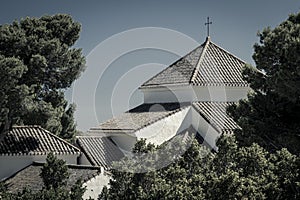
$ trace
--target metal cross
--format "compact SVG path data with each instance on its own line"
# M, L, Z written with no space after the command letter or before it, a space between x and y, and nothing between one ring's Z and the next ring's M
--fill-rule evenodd
M209 25L213 23L210 21L209 22L209 17L207 17L207 22L204 24L207 25L207 37L209 37Z

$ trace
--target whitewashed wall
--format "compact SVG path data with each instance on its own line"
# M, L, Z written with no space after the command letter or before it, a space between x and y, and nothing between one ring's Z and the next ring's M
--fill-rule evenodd
M83 153L81 153L80 158L79 156L78 163L76 164L83 165L92 165L88 159L87 158L85 154Z
M115 134L111 136L111 139L115 142L117 146L123 150L127 151L131 151L134 146L135 142L136 144L137 138L131 135L124 133L121 134L117 135Z
M182 110L152 124L140 130L135 133L138 139L144 138L149 142L154 144L159 145L175 136L176 134L184 129L188 128L190 123L188 119L189 119L189 116L190 106Z
M83 199L90 199L90 198L94 199L98 199L98 197L101 193L104 186L108 186L109 180L110 180L110 176L103 171L105 170L101 170L101 173L83 184L83 187L86 187L86 190L83 196Z
M173 114L146 127L139 130L133 134L128 134L122 133L118 134L114 133L115 134L110 135L111 139L123 150L127 151L131 151L135 144L138 139L145 138L149 142L159 145L175 136L175 134L189 127L191 121L190 106L178 112Z
M37 155L33 156L27 155L8 155L6 156L0 156L0 180L4 179L9 177L20 170L28 166L34 162L34 161L45 162L46 160L47 155ZM77 164L77 157L80 155L57 155L58 158L61 159L65 160L68 164Z
M247 87L223 87L211 86L207 87L201 86L182 86L174 87L175 86L167 88L158 88L144 89L140 90L144 93L144 103L171 102L183 102L206 101L237 101L243 98L246 98L249 88Z

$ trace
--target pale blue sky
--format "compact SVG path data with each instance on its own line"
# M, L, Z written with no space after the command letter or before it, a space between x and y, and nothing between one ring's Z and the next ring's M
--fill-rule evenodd
M88 55L98 44L115 34L134 28L149 27L160 27L175 30L187 35L200 43L204 42L206 35L206 29L204 24L208 15L213 22L211 29L211 36L213 41L227 50L249 63L254 64L251 57L253 52L252 45L259 40L256 35L257 31L269 26L274 27L287 18L290 13L300 12L300 0L294 0L208 0L127 0L121 1L105 0L91 0L87 1L73 0L2 0L0 10L0 24L11 23L13 20L28 16L41 16L45 14L66 13L71 14L74 18L82 24L82 32L80 38L75 47L83 48L84 55ZM88 87L96 84L97 90L94 95L95 103L96 121L80 113L84 108L78 108L79 112L76 113L77 122L79 129L85 130L112 116L111 105L112 88L124 73L128 72L133 66L151 63L160 63L164 65L172 63L178 56L171 53L162 51L149 49L149 50L131 52L115 61L101 80L91 80L83 83ZM137 91L130 100L130 107L142 102L141 96ZM119 113L126 110L121 106L115 113ZM67 95L70 99L72 92L68 91ZM153 75L150 73L145 75L149 77ZM155 67L156 70L163 67Z

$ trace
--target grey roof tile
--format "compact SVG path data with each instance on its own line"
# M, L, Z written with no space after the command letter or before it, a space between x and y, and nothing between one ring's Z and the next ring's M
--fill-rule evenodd
M181 58L161 72L150 79L144 83L141 87L141 88L150 87L154 87L158 85L180 84L189 84L189 82L197 64L199 60L201 54L203 50L203 46L201 45L189 53L185 56Z
M13 193L23 192L22 191L25 186L26 187L34 192L36 192L42 189L44 185L42 179L39 175L40 175L43 164L41 163L32 163L34 164L30 165L23 169L4 181L4 183L8 188L8 192ZM80 179L84 182L86 182L100 173L100 169L97 167L90 166L74 165L68 165L68 170L70 175L66 186L69 191L74 184L75 184L78 179Z
M241 129L238 125L232 118L228 116L226 112L227 106L231 105L235 102L194 102L192 105L201 116L206 120L218 131L222 133L229 133L236 129Z
M168 67L167 68L144 83L140 88L147 88L164 87L172 85L189 85L212 86L240 86L245 87L249 84L243 80L242 75L242 69L245 64L245 62L228 52L212 42L208 38L205 43L195 49Z
M62 139L46 130L38 126L14 126L11 131L5 135L5 137L0 142L0 155L45 155L52 151L55 154L80 154L80 150L78 148Z
M191 103L152 103L150 104L142 104L132 109L101 124L99 127L91 128L90 131L96 130L100 130L104 132L116 132L131 133L136 131L164 118L169 116L181 110Z
M82 150L92 165L101 166L105 169L110 169L114 161L119 161L124 155L120 149L112 142L110 138L106 137L96 136L78 136L77 138L77 142L79 146Z

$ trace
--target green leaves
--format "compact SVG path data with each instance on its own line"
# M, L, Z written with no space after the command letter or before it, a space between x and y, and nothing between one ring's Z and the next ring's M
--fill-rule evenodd
M46 162L42 169L42 171L40 175L42 178L46 189L51 189L49 188L57 189L60 187L65 185L67 180L69 177L68 168L65 164L65 161L60 159L57 159L54 155L53 153L49 153L47 157Z
M194 140L188 150L179 158L175 160L166 167L142 173L137 173L125 171L112 170L112 177L109 188L104 188L102 193L98 199L297 199L300 197L299 188L299 176L300 162L299 158L284 149L275 153L270 153L255 143L248 147L240 147L237 142L234 136L222 136L218 142L219 151L215 154L206 151L207 149ZM139 149L144 152L148 145L142 139L134 149ZM126 166L132 166L132 159L125 158L117 165ZM143 162L154 162L153 157L144 157ZM171 149L176 147L171 145ZM156 152L152 148L151 152Z
M30 88L26 85L21 83L21 78L27 70L26 66L24 65L22 61L14 57L5 57L0 54L0 97L1 95L0 102L0 132L4 133L8 132L12 123L16 123L19 119L19 117L25 110L24 104L27 100L31 98L30 95Z
M100 199L181 199L204 199L203 191L200 184L204 180L203 176L199 172L203 169L200 161L204 161L204 155L208 155L208 152L201 153L208 150L201 148L196 140L191 144L191 151L188 150L185 154L176 158L177 159L171 158L175 155L169 152L178 151L184 144L177 141L173 141L169 144L166 143L159 147L154 148L154 145L150 144L146 144L145 139L137 142L134 151L138 156L138 158L126 158L118 163L116 163L112 172L112 176L109 189L105 188L101 194ZM168 160L164 168L154 168L156 167L160 167L162 160ZM148 169L148 171L139 172L141 168L144 169ZM192 161L188 164L186 160Z
M11 107L6 103L0 103L0 107L2 111L0 117L0 133L7 131L12 124L39 125L60 136L67 139L71 139L75 133L75 123L73 118L74 106L68 107L64 95L64 90L70 87L73 82L78 78L85 68L85 58L83 57L81 49L77 49L72 47L79 37L81 26L78 22L73 21L72 16L61 14L50 16L44 16L40 18L27 18L0 26L0 82L1 90L0 92L4 102L8 101L16 107ZM20 93L20 98L15 99L17 93Z
M260 43L254 45L254 53L253 58L256 64L256 68L247 65L243 73L245 80L249 82L253 90L248 96L248 100L241 100L237 107L228 109L229 113L241 127L242 131L236 132L237 138L241 145L248 146L255 142L272 152L281 149L283 146L293 153L299 155L300 151L300 126L299 122L300 114L300 19L300 13L292 15L285 21L273 29L269 28L264 29L259 35L260 39Z

